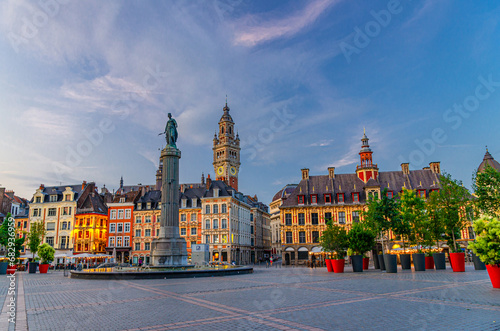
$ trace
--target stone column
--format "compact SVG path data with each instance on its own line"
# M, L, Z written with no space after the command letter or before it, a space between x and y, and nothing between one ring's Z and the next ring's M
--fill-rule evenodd
M179 160L181 156L181 152L176 147L168 146L161 151L161 160L163 164L162 175L162 194L159 238L152 241L152 264L155 266L176 266L187 265L187 251L185 239L180 237L179 230Z

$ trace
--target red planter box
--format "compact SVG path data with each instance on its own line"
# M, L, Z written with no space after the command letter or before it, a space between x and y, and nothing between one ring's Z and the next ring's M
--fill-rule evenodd
M425 259L425 269L427 270L434 269L434 258L431 256L426 256Z
M331 262L333 269L334 273L343 273L344 271L345 260L343 259L339 260L331 260Z
M15 273L17 269L17 265L14 265L12 268L10 265L7 267L7 271L6 274L15 274Z
M486 268L488 272L493 288L500 288L500 266L498 265L486 265Z
M333 272L333 268L331 263L331 259L325 259L325 261L328 273L329 272Z
M368 270L369 264L369 258L363 258L363 270Z
M449 253L450 259L450 263L454 272L464 272L465 270L465 254L463 253Z
M41 264L40 263L39 268L40 273L47 273L50 265L48 264Z

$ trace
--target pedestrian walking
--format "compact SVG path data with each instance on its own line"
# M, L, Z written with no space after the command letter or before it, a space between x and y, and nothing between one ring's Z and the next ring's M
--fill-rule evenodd
M315 268L315 263L316 259L314 254L312 254L311 259L311 268Z

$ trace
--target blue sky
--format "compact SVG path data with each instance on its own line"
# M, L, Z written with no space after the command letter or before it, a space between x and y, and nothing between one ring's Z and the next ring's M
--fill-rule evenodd
M353 173L359 159L360 139L365 128L380 171L399 170L401 162L410 162L411 169L418 169L439 160L443 169L470 186L472 174L483 158L486 144L495 159L500 160L500 134L498 129L500 96L500 27L500 5L494 2L452 1L249 1L232 0L182 1L94 1L54 0L44 7L37 1L5 0L0 3L0 152L0 185L16 191L19 195L30 198L40 183L47 185L72 184L87 180L116 190L122 174L126 184L153 183L163 138L159 136L171 111L179 126L178 146L182 151L180 182L199 182L202 172L213 175L212 140L226 97L242 141L242 164L240 170L240 190L246 194L256 194L266 204L284 184L300 181L300 168L309 167L312 175L326 174L327 166L336 166L336 173Z

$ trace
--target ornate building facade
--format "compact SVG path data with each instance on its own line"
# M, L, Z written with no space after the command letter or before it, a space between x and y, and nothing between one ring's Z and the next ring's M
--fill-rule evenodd
M133 232L132 263L136 264L140 262L146 264L150 264L151 254L151 244L153 239L158 238L160 226L161 204L161 191L155 190L147 192L135 203L134 214Z
M42 183L33 196L30 206L29 219L30 226L35 222L43 222L47 231L43 243L47 243L56 249L56 254L73 254L75 215L76 215L77 203L85 190L90 190L90 186L85 181L81 184L77 185L45 187Z
M108 208L108 227L107 225L108 235L106 249L107 254L115 255L116 261L124 263L130 263L130 253L132 249L134 216L134 211L135 203L141 198L142 188L140 190L126 192L128 193L115 194L112 202L107 204Z
M95 183L91 182L86 190L84 190L78 200L75 217L74 234L73 254L85 253L96 254L105 252L107 234L108 208L105 203L103 197L98 194Z
M319 244L319 238L326 227L326 223L330 220L349 229L353 223L362 221L362 211L366 209L366 202L371 197L380 197L381 192L387 188L389 198L395 198L399 195L403 188L416 190L417 194L425 199L431 192L439 189L440 162L433 162L427 167L421 170L410 170L407 163L401 164L401 170L395 171L380 172L377 164L373 163L373 153L369 145L369 138L364 134L361 140L360 163L352 174L335 174L335 167L329 167L327 175L309 176L309 169L301 169L302 178L300 182L288 196L281 196L280 212L282 251L283 260L285 264L304 264L308 259L310 253L320 253L322 249ZM279 193L276 200L280 199Z

